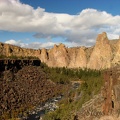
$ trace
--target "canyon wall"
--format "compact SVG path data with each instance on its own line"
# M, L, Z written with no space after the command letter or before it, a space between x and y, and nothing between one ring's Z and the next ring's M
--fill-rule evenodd
M104 71L103 76L104 83L102 87L101 92L98 94L93 96L93 98L83 104L79 111L77 113L79 119L77 120L120 120L120 66L116 66L118 67L109 68L111 69Z
M24 57L29 56L33 56L38 57L41 61L42 62L46 63L48 66L53 67L59 67L78 68L84 68L99 69L103 69L112 67L117 65L120 64L120 39L114 40L109 40L106 33L104 31L103 33L98 35L95 46L89 47L78 47L70 48L64 47L66 46L62 44L58 45L54 45L54 47L50 49L44 49L46 48L39 50L41 49L36 50L32 49L21 48L16 46L0 43L0 55L11 56L20 56Z

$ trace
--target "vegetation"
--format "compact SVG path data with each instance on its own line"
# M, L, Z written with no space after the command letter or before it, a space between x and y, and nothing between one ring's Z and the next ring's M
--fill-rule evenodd
M44 64L41 65L41 66L47 74L49 74L51 80L52 80L57 83L62 84L67 84L71 82L69 81L78 80L76 81L81 80L82 82L78 89L70 89L64 97L59 103L59 109L53 112L49 112L45 114L44 119L45 120L73 120L75 116L76 111L77 111L81 108L82 104L89 100L96 94L98 94L103 84L102 72L98 70L84 69L69 69L64 67L62 68L49 68Z
M21 108L17 108L13 110L7 111L9 112L5 112L0 116L0 120L21 120L17 117L19 116L22 116L27 117L29 111L33 110L34 108L34 106L30 104L23 104L19 107Z
M41 67L43 70L51 80L58 84L64 85L68 85L72 82L70 81L82 81L81 85L76 89L72 89L72 86L69 91L66 92L66 94L64 94L64 98L58 103L59 108L56 110L52 112L46 112L46 113L43 119L46 120L73 120L75 116L76 112L77 111L81 108L82 104L91 99L95 94L99 93L100 90L103 83L102 73L102 72L98 70L84 69L84 70L79 68L77 69L71 69L63 67L64 68L51 68L46 65L47 64L41 63ZM11 120L15 120L19 114L23 114L27 112L24 111L29 111L28 109L33 109L31 108L34 106L30 107L29 105L29 108L27 108L27 110L23 107L13 111L11 111L11 114L6 113L1 116L0 119L5 118L3 119L11 118ZM13 56L12 58L14 58Z
M51 67L53 68L48 67L45 63L41 63L41 66L44 72L47 73L51 80L52 80L57 83L65 84L70 83L70 81L80 80L84 81L88 81L88 79L97 78L99 78L101 75L101 71L97 70L85 69L77 68L79 69L64 68L66 67L61 68L55 67L57 68Z

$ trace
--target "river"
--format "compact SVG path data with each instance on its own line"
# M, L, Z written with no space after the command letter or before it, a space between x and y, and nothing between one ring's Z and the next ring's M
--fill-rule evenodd
M23 120L42 120L42 116L47 112L56 110L56 109L59 107L55 104L63 98L63 95L60 95L51 99L46 102L45 103L45 104L41 106L42 105L38 105L33 111L29 111L28 117ZM72 89L79 89L77 88L81 85L79 83L75 83L72 87Z
M57 109L59 107L55 104L59 101L60 101L63 95L62 95L55 97L50 100L48 100L45 104L41 106L37 106L33 111L30 111L28 117L24 120L40 120L40 117L42 120L42 116L46 113L45 112L53 111Z

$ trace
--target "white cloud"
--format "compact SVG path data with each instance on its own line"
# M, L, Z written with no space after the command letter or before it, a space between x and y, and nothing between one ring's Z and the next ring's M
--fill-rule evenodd
M59 43L51 42L42 43L40 42L35 42L28 44L23 47L38 49L47 48L51 48L55 45L53 44L57 44Z
M14 40L9 40L4 43L16 45L18 43Z
M15 45L23 47L25 46L25 44L19 40L20 41L17 41L12 39L10 40L5 41L5 43L13 45Z
M58 44L60 43L52 42L48 42L44 43L38 42L34 42L27 44L29 43L25 43L20 40L19 41L11 39L12 40L9 40L5 41L5 43L18 46L25 48L29 48L38 49L47 48L51 48L55 45L53 44Z
M76 15L63 14L51 13L45 11L45 9L39 7L35 9L29 5L24 4L22 3L18 0L0 0L0 30L12 31L19 32L33 32L37 33L33 36L40 38L50 38L54 37L59 36L66 38L66 41L71 42L78 43L82 45L92 45L95 41L97 34L102 32L105 31L108 33L109 37L117 37L120 33L120 15L114 16L104 11L99 11L95 9L85 9L78 14ZM52 43L47 43L50 44Z
M61 43L59 42L47 42L43 43L39 42L34 42L27 44L29 43L25 43L19 40L20 41L15 40L11 39L13 40L9 40L5 41L5 43L18 46L25 48L30 48L37 49L48 48L48 49L53 47L55 44L58 45ZM80 43L72 42L64 42L65 46L68 47L73 47L80 46ZM92 42L94 41L89 41Z

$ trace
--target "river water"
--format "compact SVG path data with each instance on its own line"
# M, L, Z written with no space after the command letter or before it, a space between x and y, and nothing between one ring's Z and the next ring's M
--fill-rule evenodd
M38 106L32 111L30 111L28 117L24 120L40 120L40 117L42 120L42 116L47 112L56 110L58 107L56 104L59 100L60 101L63 95L60 95L60 96L52 98L52 99L47 101L44 105L40 106Z
M37 106L33 111L30 111L28 117L25 119L23 120L42 120L42 116L47 112L56 110L56 109L59 107L55 104L63 98L63 95L60 95L51 99L46 102L45 103L45 104L41 106L42 105ZM80 85L79 83L75 83L72 87L73 89L77 89Z

